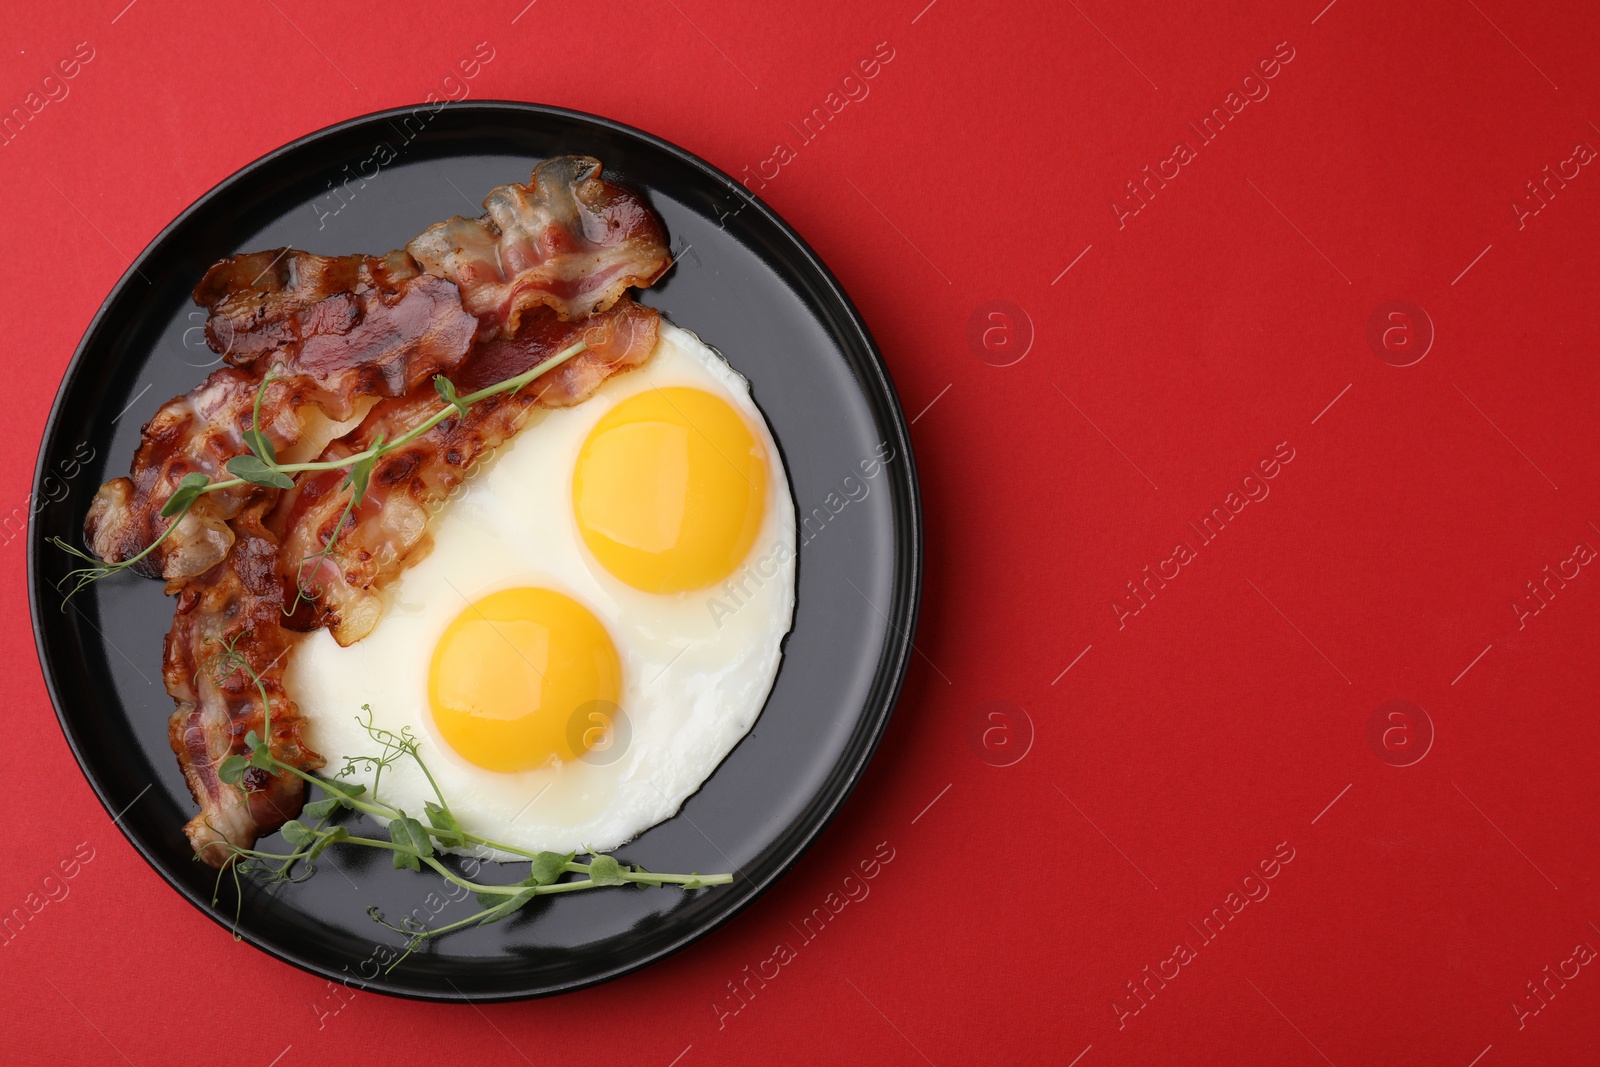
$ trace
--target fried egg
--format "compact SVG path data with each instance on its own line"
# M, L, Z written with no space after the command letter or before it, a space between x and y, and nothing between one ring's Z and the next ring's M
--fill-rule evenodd
M656 351L641 367L608 380L593 397L571 408L543 410L472 473L433 521L433 550L388 587L384 617L368 637L344 649L325 631L308 635L294 656L285 681L307 722L306 741L329 761L325 775L379 749L361 721L398 733L409 728L435 781L464 829L523 849L562 851L610 851L677 812L753 726L774 683L795 606L795 510L779 452L745 380L695 335L663 321ZM376 791L383 800L420 819L434 789L413 761L402 760L384 769ZM349 778L373 787L372 771L359 767Z

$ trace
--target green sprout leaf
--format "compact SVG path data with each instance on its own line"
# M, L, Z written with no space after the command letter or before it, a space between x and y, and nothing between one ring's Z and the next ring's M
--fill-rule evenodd
M476 895L479 904L490 911L482 920L485 923L493 922L519 909L537 895L536 889L555 883L565 871L567 863L573 859L574 853L562 854L541 851L532 858L529 876L514 884L528 887L528 892L511 895L480 891Z
M403 814L391 820L388 828L391 841L398 847L393 855L395 869L421 870L420 858L433 855L430 836L420 822Z
M297 849L302 848L315 842L318 835L303 823L298 820L290 820L281 827L281 832L286 841Z
M435 375L434 382L436 390L445 401L455 407L460 416L465 417L468 411L467 405L458 397L456 389L453 383L443 375Z
M181 480L178 487L163 506L160 513L163 518L171 517L188 508L210 482L209 476L199 472L191 472Z
M536 894L531 889L525 892L509 895L480 892L476 894L478 902L487 909L479 921L479 925L493 923L518 910L532 900Z
M342 806L340 798L331 796L321 800L306 803L302 809L302 816L320 822L328 818Z
M475 897L480 906L491 911L499 910L515 896L480 890L475 893ZM494 922L494 918L484 917L483 922Z
M225 465L229 473L252 484L266 488L287 489L292 488L294 483L291 477L254 455L245 455L232 458Z
M546 851L538 853L532 860L529 877L520 884L531 886L542 886L554 883L565 870L565 865L574 858L575 853L561 854Z
M270 439L260 430L253 428L244 432L242 436L244 442L253 455L268 465L276 465L277 461L275 447Z
M384 453L384 435L380 433L370 448L350 465L344 484L353 487L351 506L358 505L364 497L372 474L377 462Z
M596 886L623 885L629 880L624 877L624 868L612 857L603 855L593 856L590 865L590 877Z
M376 457L358 462L352 466L346 482L353 487L352 503L358 505L365 495L374 468L376 464Z
M316 859L324 851L334 843L346 840L350 837L348 830L341 825L324 832L312 846L306 857L308 861Z
M425 809L430 826L443 832L437 836L440 844L447 846L464 844L463 831L459 824L447 809L431 801L425 801Z
M226 757L219 766L217 773L220 780L227 784L236 786L240 784L244 772L250 764L249 758L236 754Z

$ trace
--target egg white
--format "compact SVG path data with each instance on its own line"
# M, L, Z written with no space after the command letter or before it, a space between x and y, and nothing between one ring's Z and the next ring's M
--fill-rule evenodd
M752 727L772 688L794 612L795 509L778 449L743 377L693 334L663 321L656 350L642 366L608 380L593 397L574 407L542 411L470 476L433 522L433 551L388 587L386 612L371 635L344 649L324 630L302 641L287 672L287 689L307 721L306 739L335 773L349 756L372 754L379 748L359 722L363 704L369 706L374 725L394 731L409 727L452 810L466 830L522 848L563 852L613 849L676 813ZM666 386L691 386L716 394L742 413L765 443L769 460L768 496L762 528L742 566L724 584L671 596L642 592L609 575L590 555L574 522L572 476L582 443L595 423L616 404L637 393ZM604 624L616 646L623 672L621 706L627 724L584 758L512 774L487 771L460 757L438 734L428 708L427 675L435 643L451 620L481 595L514 586L538 586L562 592L583 604ZM406 759L383 771L380 797L418 818L434 793L416 766ZM350 777L372 788L371 772L358 771Z

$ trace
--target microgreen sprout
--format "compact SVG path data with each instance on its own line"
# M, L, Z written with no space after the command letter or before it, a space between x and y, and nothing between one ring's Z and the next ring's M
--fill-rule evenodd
M48 539L52 545L89 565L69 571L56 585L63 594L62 611L75 594L95 582L136 566L172 535L202 496L248 484L275 489L291 489L293 473L346 470L346 477L340 488L352 490L335 531L320 551L302 559L297 582L298 596L287 612L295 611L301 600L319 595L303 581L331 556L346 521L364 497L375 466L385 456L409 444L448 418L463 416L472 405L495 395L514 392L587 349L587 343L581 340L522 373L461 397L457 395L454 384L441 374L434 377L434 386L446 404L422 422L389 442L381 434L366 450L335 460L279 464L274 445L260 427L261 406L269 385L280 378L271 371L263 378L255 400L250 428L241 435L249 453L231 458L224 466L231 478L213 479L200 471L186 474L160 510L160 516L171 520L161 533L138 554L111 564L55 536Z
M263 706L262 734L250 731L244 740L250 755L230 754L218 766L219 779L249 793L246 771L253 767L273 775L288 773L321 790L321 798L304 804L300 816L279 828L290 851L276 852L243 847L221 838L207 847L226 849L229 858L218 873L212 904L216 907L224 874L232 874L236 891L235 938L242 904L241 875L262 875L268 887L301 881L315 873L315 863L333 844L390 851L394 868L420 872L426 868L475 895L479 911L443 926L429 927L407 915L398 926L387 921L376 905L367 909L372 920L408 938L403 952L388 967L389 971L429 940L465 927L495 922L514 913L538 897L619 885L659 887L676 884L686 890L732 883L732 874L660 874L625 864L606 854L533 851L469 831L461 826L420 753L417 740L408 727L396 732L376 725L369 704L358 721L379 748L376 754L346 757L343 768L332 778L317 777L271 754L271 702L263 680L229 641L204 665L218 684L235 670L243 670L253 680ZM530 863L527 876L509 885L482 883L468 879L442 861L442 849L492 850ZM424 801L425 822L379 798L383 772L403 761L414 762L428 782L436 800ZM348 826L331 822L343 810L388 821L380 836L353 835ZM371 787L351 779L362 773L371 775ZM562 881L568 873L580 877Z

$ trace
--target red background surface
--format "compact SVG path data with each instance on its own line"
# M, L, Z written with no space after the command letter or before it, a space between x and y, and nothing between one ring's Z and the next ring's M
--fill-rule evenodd
M48 706L29 635L21 537L0 546L5 741L0 746L0 910L23 904L80 841L94 857L0 952L6 1062L282 1064L389 1059L508 1064L622 1056L637 1064L873 1062L1526 1064L1594 1062L1600 967L1585 966L1536 1013L1526 985L1599 938L1595 700L1600 579L1586 566L1520 627L1513 600L1583 543L1600 549L1594 343L1600 176L1586 166L1520 227L1513 201L1582 142L1599 147L1594 15L1573 4L1449 0L1402 6L1354 0L1199 5L834 3L757 8L708 0L369 5L273 0L187 10L165 0L111 0L8 10L0 107L17 105L83 40L95 57L0 153L0 281L7 377L0 511L26 507L33 456L64 365L93 312L135 255L174 214L242 164L325 123L426 97L481 40L496 50L470 95L564 104L640 125L736 173L788 141L797 154L761 191L841 275L883 347L913 426L925 495L929 561L918 655L885 744L841 818L787 879L714 937L641 974L575 995L511 1006L429 1005L344 993L230 939L143 866L81 779ZM895 858L779 975L738 1004L728 991L884 841ZM1392 367L1367 342L1368 318L1394 298L1425 308L1438 336L1420 363ZM1211 545L1188 530L1284 441L1295 455ZM883 41L895 56L811 144L790 129ZM1294 56L1211 144L1189 130L1283 41ZM1198 155L1121 226L1110 200L1182 138ZM1395 767L1379 754L1417 752L1420 718L1373 747L1367 721L1393 698L1421 706L1437 735L1422 761ZM1122 624L1110 604L1182 539L1197 555ZM1182 943L1196 955L1141 1005L1126 987ZM1213 941L1189 925L1264 885ZM1277 848L1294 854L1269 883L1241 881ZM1021 309L993 322L973 314L993 299Z

